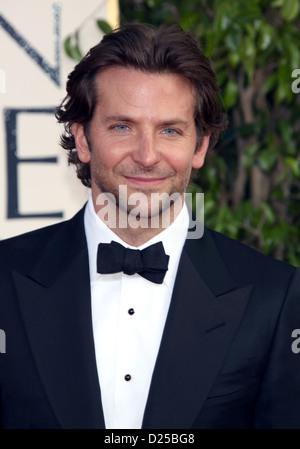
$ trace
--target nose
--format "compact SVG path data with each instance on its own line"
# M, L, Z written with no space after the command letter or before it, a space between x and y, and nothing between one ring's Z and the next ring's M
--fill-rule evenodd
M160 155L159 150L157 144L153 135L149 133L145 133L138 137L136 144L136 147L132 154L132 157L135 162L140 165L147 168L151 167L157 164L160 159Z

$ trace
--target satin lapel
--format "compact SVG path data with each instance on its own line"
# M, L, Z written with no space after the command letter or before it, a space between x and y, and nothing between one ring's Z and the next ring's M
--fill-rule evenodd
M45 251L33 270L27 275L14 272L14 277L17 294L22 315L34 358L43 384L58 420L63 428L104 428L104 423L94 350L91 315L88 258L83 229L83 218L81 213L79 216L62 226L59 231L48 244Z
M188 240L182 254L165 329L154 372L143 422L143 428L164 428L168 429L177 428L186 429L191 428L214 382L236 330L243 315L252 287L248 286L237 289L220 257L212 239L208 236L202 241Z

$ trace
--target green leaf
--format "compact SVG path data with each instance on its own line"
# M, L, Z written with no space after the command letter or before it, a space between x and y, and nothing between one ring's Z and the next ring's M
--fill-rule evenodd
M246 23L253 23L254 21L261 20L261 11L258 9L252 11L248 11L244 13L239 14L238 18L237 16L237 21L239 25L243 25Z
M64 44L64 49L67 55L71 58L73 58L73 56L71 48L71 36L69 36L65 39Z
M293 126L288 121L281 119L282 120L278 120L277 127L281 137L286 147L287 146L292 142Z
M259 165L261 169L267 172L271 170L273 167L278 157L277 152L274 148L268 148L262 151L257 159Z
M299 162L296 158L290 157L286 157L285 160L285 164L292 169L293 175L297 178L299 178L300 176L300 167Z
M112 28L107 21L102 20L98 19L100 20L97 20L97 25L100 30L105 34L108 34L112 32L113 31Z
M228 58L232 68L234 69L239 65L240 61L240 56L238 52L229 52Z
M275 223L276 219L276 215L270 204L264 203L260 203L259 207L260 209L263 213L268 223L273 224Z
M209 215L216 212L217 205L215 200L211 198L209 198L207 194L205 194L204 201L204 212L205 218L208 214Z
M229 6L226 2L222 2L218 7L216 10L216 17L213 24L214 28L214 32L216 33L218 39L220 39L223 34L224 36L224 32L229 28L231 21L231 17L232 9L231 12Z
M224 42L226 45L226 46L230 52L237 52L238 49L240 45L240 32L237 32L240 30L233 30L233 33L227 34L227 35L224 40Z
M243 163L246 169L250 169L252 166L254 162L254 159L258 151L260 146L259 143L255 143L250 145L246 148L246 149L243 155Z
M272 42L274 38L275 31L273 27L266 23L264 23L261 28L258 43L260 50L264 51L269 47Z
M291 63L291 67L292 69L296 69L298 68L300 64L299 49L299 47L294 43L296 42L290 41L289 46L289 54Z
M238 98L238 86L236 82L232 80L229 80L225 88L223 99L225 104L228 109L232 108L236 103Z
M77 30L74 34L67 37L64 42L64 48L67 55L72 59L76 61L80 61L81 60L83 56L80 50L79 45L79 34Z
M281 13L283 18L289 22L296 18L299 12L299 0L285 0L283 5L281 9Z

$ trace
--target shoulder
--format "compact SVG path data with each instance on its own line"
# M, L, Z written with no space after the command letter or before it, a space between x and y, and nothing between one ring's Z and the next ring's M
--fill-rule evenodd
M30 265L34 263L37 258L43 253L45 249L50 247L52 242L61 240L62 244L68 235L72 239L72 235L78 227L79 223L83 227L83 208L73 218L45 227L41 228L0 241L0 272L7 271L14 269L30 269ZM53 251L57 250L56 249L53 243Z
M247 260L255 260L256 264L258 262L276 265L283 267L285 264L286 268L291 267L291 265L273 258L273 257L266 255L258 250L243 243L227 236L221 233L210 229L206 229L206 232L209 232L217 246L220 252L226 257L230 251L232 257L238 257L238 256L247 258Z
M35 261L44 250L48 243L52 238L65 224L64 222L53 225L26 233L1 241L0 242L0 273L15 270L21 270L21 271L29 269L33 265Z
M206 231L214 242L218 251L226 266L234 278L243 279L250 282L254 277L260 279L274 281L274 284L277 284L284 280L288 281L295 273L299 269L285 262L266 255L253 248L252 248L221 233L208 229Z

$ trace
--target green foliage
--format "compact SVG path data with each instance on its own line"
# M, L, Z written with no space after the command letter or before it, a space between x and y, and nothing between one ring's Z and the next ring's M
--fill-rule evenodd
M97 20L97 24L100 30L105 34L107 34L111 32L112 31L112 27L108 24L109 23L103 20Z
M77 30L74 34L67 37L64 42L64 49L67 55L72 59L79 61L82 57L83 56L79 47L79 34Z
M86 21L83 21L82 25L77 28L74 32L66 37L64 41L64 49L67 55L72 59L77 62L81 60L84 55L80 48L80 32ZM107 34L111 32L112 28L107 21L98 19L100 20L96 20L96 24L99 29L103 34Z

